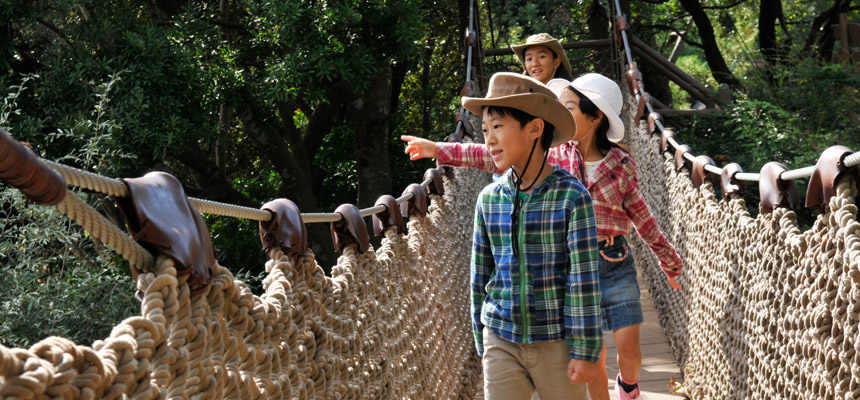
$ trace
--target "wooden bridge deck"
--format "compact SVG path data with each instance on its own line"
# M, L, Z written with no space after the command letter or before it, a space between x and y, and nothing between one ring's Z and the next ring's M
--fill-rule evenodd
M645 320L641 329L640 338L643 354L643 360L640 379L640 388L645 398L649 400L675 400L684 399L684 396L670 394L669 385L671 376L681 381L681 374L660 327L659 320L645 285L640 276L641 298ZM609 379L607 383L611 400L617 400L614 390L614 378L618 373L615 344L610 331L604 335L607 346L607 372ZM483 380L481 379L476 390L475 400L483 400ZM539 396L536 395L534 400L539 400Z

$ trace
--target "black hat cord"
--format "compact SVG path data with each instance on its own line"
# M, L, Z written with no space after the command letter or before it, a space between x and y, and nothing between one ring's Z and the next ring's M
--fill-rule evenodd
M517 229L518 231L518 217L520 210L520 197L519 195L521 191L528 191L534 187L546 164L546 160L548 155L548 151L544 152L543 162L537 176L535 178L528 187L521 189L519 188L522 183L522 175L524 175L528 168L536 147L539 138L534 140L532 148L523 170L522 174L518 174L513 166L511 166L512 175L511 178L515 187L515 192L513 202L513 209L511 213L511 237L513 254L518 257Z

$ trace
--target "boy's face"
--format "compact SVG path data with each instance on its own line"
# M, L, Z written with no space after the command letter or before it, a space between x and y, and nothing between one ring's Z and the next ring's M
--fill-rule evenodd
M553 78L555 71L561 64L561 59L553 56L552 52L548 47L541 45L536 45L526 48L524 55L524 64L528 75L544 83L546 83Z
M527 161L535 140L541 136L543 128L543 119L535 118L521 127L519 121L509 115L500 115L496 113L490 113L486 107L483 112L482 131L484 135L487 147L497 168L503 170L512 166L521 174Z

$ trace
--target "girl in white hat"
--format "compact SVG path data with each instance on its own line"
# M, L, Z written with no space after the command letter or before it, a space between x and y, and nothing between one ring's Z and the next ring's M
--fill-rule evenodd
M578 149L583 156L585 169L584 182L592 196L597 220L600 251L600 264L601 306L604 330L612 330L618 352L617 359L620 372L616 378L616 392L620 400L641 399L638 383L642 354L639 342L639 331L643 318L635 265L624 236L629 230L631 223L658 259L671 287L681 288L674 278L681 274L682 261L660 230L640 192L638 177L634 160L617 144L624 136L624 126L619 116L623 103L620 89L615 82L599 74L591 73L570 82L560 79L551 80L548 85L572 113L577 123ZM605 391L606 373L604 352L599 370L603 375L594 381L595 390L603 389L602 397L592 394L592 398L609 398Z
M621 400L640 398L638 384L642 356L639 344L639 328L643 320L635 264L624 237L632 224L657 257L672 287L679 290L675 277L681 274L682 262L674 249L666 240L640 193L635 164L632 159L617 143L623 138L624 128L619 115L623 104L621 92L617 84L605 76L591 73L570 82L563 79L552 79L548 85L573 115L578 125L573 142L550 148L546 162L569 171L586 185L593 198L600 242L600 263L601 309L604 330L612 330L618 350L618 362L620 373L616 378L616 392ZM436 157L438 165L444 165L475 168L497 173L489 153L483 144L434 143L425 139L404 137L409 143L405 151L413 159ZM589 393L592 399L609 399L606 385L605 350L601 358L600 376L589 385ZM579 151L585 159L581 164Z

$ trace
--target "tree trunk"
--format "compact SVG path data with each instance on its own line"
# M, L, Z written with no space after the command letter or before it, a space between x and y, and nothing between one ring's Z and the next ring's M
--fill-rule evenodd
M713 27L708 17L699 0L680 0L682 7L689 12L695 23L704 49L706 61L716 81L720 83L725 83L735 88L739 88L742 86L729 69L716 42Z
M595 40L610 38L608 13L599 0L593 0L588 7L586 11L588 31L590 39ZM610 75L613 70L611 55L609 49L595 49L592 54L595 71L604 75Z
M759 48L766 61L770 66L774 66L779 63L778 50L778 46L776 40L776 21L781 12L782 7L781 0L761 0L760 5L758 25L759 31Z
M636 64L642 73L644 84L647 92L652 96L664 104L672 106L672 93L669 84L669 79L654 66L635 57ZM632 33L638 37L650 47L653 49L657 47L654 34L640 35L636 31L636 25L631 26ZM650 23L651 16L647 8L636 17L639 24L646 25Z
M431 69L431 63L433 51L435 45L435 41L431 35L427 48L425 50L424 59L422 63L421 84L422 126L422 136L429 139L432 129L433 123L431 114L432 96L430 95Z
M378 197L384 194L389 194L391 187L391 181L388 154L390 103L392 70L390 65L386 62L381 65L365 94L349 104L355 132L354 142L356 165L358 180L358 207L363 208L373 206Z

